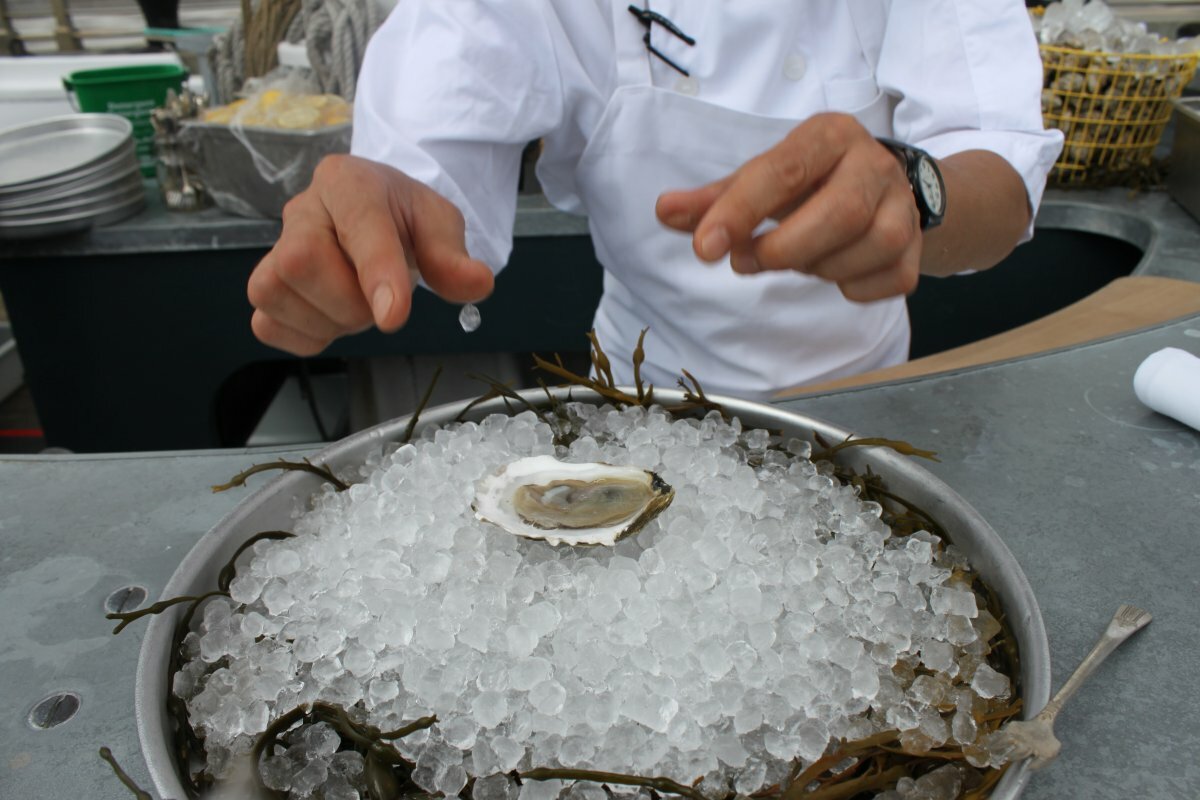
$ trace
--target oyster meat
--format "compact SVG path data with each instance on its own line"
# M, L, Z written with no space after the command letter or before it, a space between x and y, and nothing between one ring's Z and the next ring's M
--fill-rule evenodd
M553 545L611 545L645 526L670 504L675 491L655 473L640 468L599 463L572 463L560 461L551 456L532 456L512 462L479 482L473 507L476 517L522 537L544 540Z

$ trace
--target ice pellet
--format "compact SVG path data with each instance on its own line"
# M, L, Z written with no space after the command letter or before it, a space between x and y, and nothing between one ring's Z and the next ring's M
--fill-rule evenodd
M940 586L934 588L931 593L930 606L934 614L945 615L953 614L974 619L979 613L974 593L966 590L961 590Z
M971 687L981 698L1003 698L1007 696L1009 691L1009 679L986 664L981 664L977 667L971 682Z
M467 303L461 308L459 316L459 323L463 330L468 333L473 332L479 328L481 323L481 315L479 310L473 303Z

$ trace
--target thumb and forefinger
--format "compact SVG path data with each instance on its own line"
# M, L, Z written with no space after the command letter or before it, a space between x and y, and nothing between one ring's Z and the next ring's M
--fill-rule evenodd
M479 301L492 292L493 274L485 264L468 256L465 241L465 226L461 213L449 202L429 188L394 170L383 174L384 185L377 191L366 191L360 183L356 190L354 182L342 183L337 193L322 192L322 201L328 211L340 246L356 271L360 288L371 309L376 327L390 333L406 323L411 309L411 297L419 274L436 294L451 302Z
M422 277L434 292L449 302L462 303L479 301L491 294L494 284L494 276L490 268L483 262L470 256L465 243L465 224L462 214L452 203L430 190L421 187L411 206L413 213L408 225L412 235L412 249Z
M797 209L836 165L846 151L846 122L837 115L820 115L801 124L778 144L747 162L734 172L712 183L690 190L667 192L660 196L656 208L657 217L668 227L693 234L693 249L702 260L714 262L735 251L748 251L755 231L767 219L780 220Z

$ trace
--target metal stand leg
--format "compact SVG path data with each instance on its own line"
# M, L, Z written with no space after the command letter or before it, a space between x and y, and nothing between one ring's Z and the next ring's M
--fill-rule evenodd
M55 28L55 41L60 52L81 52L84 48L81 40L72 22L67 5L66 0L50 0L56 23Z
M28 55L23 41L11 22L6 0L0 0L0 53L15 56Z

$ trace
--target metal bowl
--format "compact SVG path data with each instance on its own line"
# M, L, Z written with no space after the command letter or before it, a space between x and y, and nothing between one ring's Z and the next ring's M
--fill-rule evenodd
M234 126L190 120L181 127L179 139L189 164L201 178L219 208L235 215L254 218L281 218L283 208L289 199L307 187L319 162L325 155L350 152L351 124L347 123L311 130L287 130L249 126Z
M993 529L958 494L911 459L884 448L851 448L839 459L858 470L868 467L885 477L890 489L919 505L943 525L997 595L1017 639L1020 652L1020 682L1026 716L1044 706L1050 694L1050 661L1045 629L1034 594L1017 561ZM245 498L191 549L166 585L162 597L200 594L216 586L218 572L244 541L257 532L290 527L295 498L313 495L321 485L320 479L304 472L285 472ZM157 792L164 797L186 796L169 744L171 728L166 708L169 657L175 626L183 608L179 605L151 620L141 649L135 685L135 714L144 756ZM849 432L822 421L759 403L713 396L726 410L740 418L744 426L782 430L785 435L811 438L814 432L833 442L847 438ZM409 420L402 418L368 429L325 448L313 458L340 474L362 464L368 455L401 438ZM1025 762L1009 769L994 791L993 800L1016 799L1030 776ZM422 413L418 429L453 422L464 405L458 402ZM465 418L477 421L492 413L507 413L504 400L498 399L475 406ZM667 405L683 401L681 392L656 389L656 400ZM542 408L549 402L541 389L521 393L531 403ZM600 398L586 391L572 390L572 399L594 402ZM565 389L554 393L565 400Z

